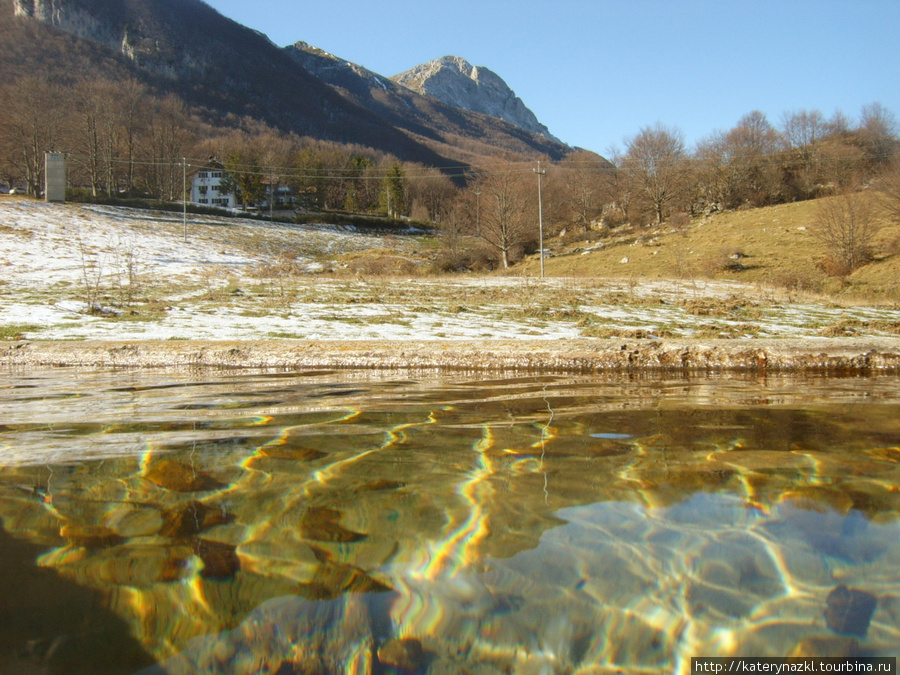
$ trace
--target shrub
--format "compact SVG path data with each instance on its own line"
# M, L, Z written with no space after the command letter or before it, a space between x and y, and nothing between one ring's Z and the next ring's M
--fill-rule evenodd
M372 276L407 276L417 273L417 265L412 261L398 256L384 255L376 255L372 256L364 256L353 259L348 265L348 269L352 272L363 277Z
M682 212L676 212L669 217L668 222L669 226L682 234L686 234L688 228L691 220L689 214Z
M844 260L835 258L831 256L827 256L820 261L819 267L827 276L844 279L850 275L853 270Z
M874 238L877 233L877 226L868 196L857 192L819 201L816 217L811 232L828 247L830 258L834 261L833 270L838 271L845 269L851 271L871 261Z
M792 292L817 292L821 291L822 285L821 281L807 273L795 270L784 270L776 272L770 279L770 283L774 286Z
M718 254L705 260L702 264L702 272L708 276L712 276L717 273L724 272L738 272L747 269L746 265L742 262L747 256L742 249L729 248L725 248L720 250Z
M474 239L468 239L464 245L443 248L434 261L433 265L434 271L443 272L489 271L496 269L500 266L500 261L496 251L485 243Z

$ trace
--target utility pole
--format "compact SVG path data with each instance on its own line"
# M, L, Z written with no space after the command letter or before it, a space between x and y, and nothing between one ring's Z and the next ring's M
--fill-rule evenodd
M539 214L539 235L540 257L540 274L541 278L544 278L544 246L543 227L542 204L542 177L546 174L546 170L541 169L541 162L538 160L538 166L534 170L538 177Z
M474 193L476 196L476 236L481 237L480 216L480 198L482 191L480 187L474 189Z
M187 235L186 214L187 196L186 173L186 158L182 157L183 177L183 191L182 195L183 201L183 232L184 242L187 243Z

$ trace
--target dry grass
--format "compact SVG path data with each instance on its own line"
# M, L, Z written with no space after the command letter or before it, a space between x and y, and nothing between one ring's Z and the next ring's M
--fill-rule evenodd
M732 280L804 293L819 293L852 301L886 304L900 304L900 224L883 223L876 239L875 260L856 270L843 281L828 276L821 266L828 252L824 244L812 234L818 205L814 200L750 210L740 210L692 220L690 226L677 229L666 224L657 228L621 228L612 232L599 248L587 251L585 244L551 244L554 256L545 259L546 276L590 276L620 278L655 279L671 278ZM514 272L537 276L540 262L533 257L517 267Z

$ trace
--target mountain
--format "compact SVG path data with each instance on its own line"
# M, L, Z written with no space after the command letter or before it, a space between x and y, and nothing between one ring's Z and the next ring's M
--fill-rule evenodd
M55 72L61 76L136 77L158 93L173 93L213 124L232 125L247 116L279 130L342 143L355 143L388 152L402 159L439 167L459 165L498 156L528 159L546 156L558 159L570 150L564 145L490 116L455 108L396 86L387 79L310 48L279 48L264 35L232 21L199 0L0 0L0 84L25 73Z
M367 110L440 152L468 159L505 152L523 156L548 156L557 160L571 150L552 136L530 129L517 122L483 110L475 110L420 93L400 83L302 42L284 48L296 62L347 100ZM545 129L535 118L533 125ZM535 117L522 105L527 113Z
M515 94L500 76L483 66L473 66L463 58L456 56L444 56L390 78L395 82L421 94L431 96L447 104L468 110L482 113L505 120L530 132L542 135L554 141L558 141Z
M365 110L348 103L325 84L301 68L265 36L224 17L200 0L0 0L0 82L25 72L53 72L62 78L74 75L134 76L159 93L173 93L214 124L226 124L229 117L256 119L284 132L380 148L391 147L397 156L440 165L445 159Z

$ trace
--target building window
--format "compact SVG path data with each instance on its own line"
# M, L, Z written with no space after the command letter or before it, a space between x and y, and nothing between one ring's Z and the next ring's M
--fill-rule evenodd
M203 204L208 204L208 200L202 198L198 200L198 203Z

